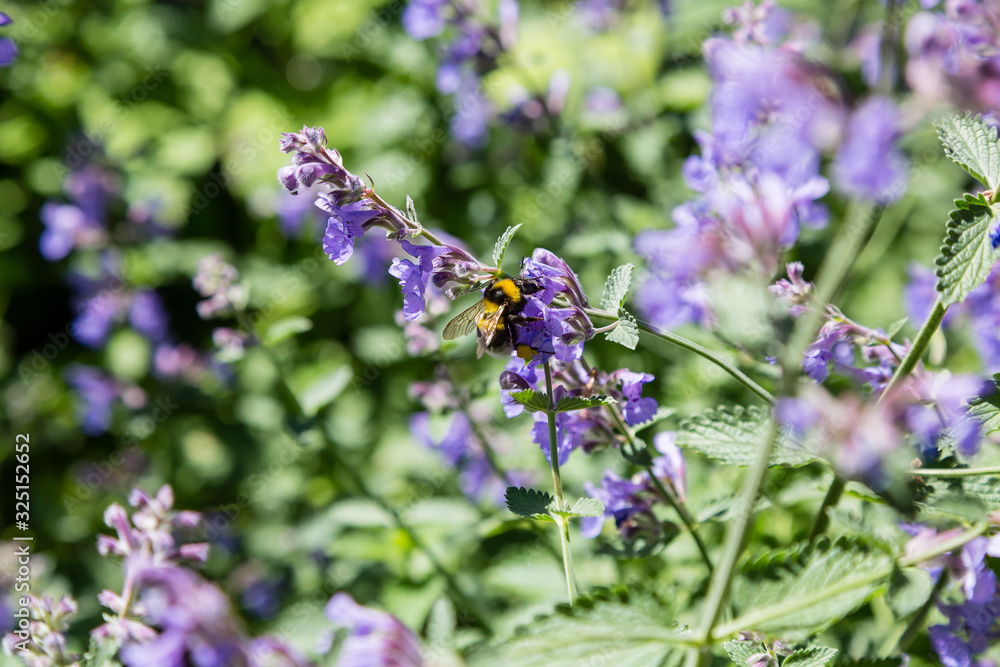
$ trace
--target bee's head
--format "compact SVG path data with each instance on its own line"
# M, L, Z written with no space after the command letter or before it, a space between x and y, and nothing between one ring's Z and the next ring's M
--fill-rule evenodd
M520 288L523 294L530 295L535 294L542 291L544 288L540 280L531 278L525 278L521 280Z

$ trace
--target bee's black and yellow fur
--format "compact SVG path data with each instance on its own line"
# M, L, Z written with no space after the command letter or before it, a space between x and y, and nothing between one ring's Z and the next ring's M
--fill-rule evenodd
M485 352L498 357L508 357L513 350L516 337L516 327L530 320L522 314L526 301L525 296L537 293L543 289L541 283L535 279L504 276L493 280L484 290L483 299L457 316L446 325L443 334L444 339L450 340L470 334L474 329L477 333L477 356L481 358ZM525 350L518 349L518 355L527 358L534 353L527 345Z

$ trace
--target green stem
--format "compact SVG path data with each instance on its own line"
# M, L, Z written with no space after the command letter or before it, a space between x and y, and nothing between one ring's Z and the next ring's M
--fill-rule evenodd
M763 446L758 449L754 460L744 480L735 509L735 516L727 529L722 557L712 576L697 637L703 648L688 654L687 667L703 667L711 657L710 647L714 638L732 632L730 623L716 631L715 626L728 595L738 559L743 549L754 515L755 504L780 432L780 425L777 419L771 419ZM833 242L827 257L817 276L816 303L823 304L831 302L878 223L883 208L853 203L847 218ZM807 310L797 319L781 358L782 373L781 396L794 395L802 365L802 356L812 340L825 314L819 307ZM743 624L739 629L754 627L754 624Z
M699 355L713 363L726 372L770 405L774 403L774 396L721 356L686 338L669 331L665 331L643 321L637 321L638 327L645 332L672 344ZM587 308L586 313L589 317L618 321L618 315L609 311L591 308Z
M335 469L345 473L353 485L361 495L373 502L390 515L398 529L403 532L415 547L425 555L432 566L444 580L456 599L473 611L486 629L490 631L489 616L482 604L474 597L466 594L451 572L445 568L431 549L404 520L396 508L369 489L350 463L346 462L340 455L337 446L324 427L317 428L320 433L328 454L332 457ZM277 371L278 393L284 408L292 417L301 422L307 418L297 397L288 385L283 366L275 354L267 346L262 346ZM288 427L290 437L300 444L300 434ZM256 339L256 334L251 332Z
M957 478L1000 474L1000 466L992 466L994 467L937 469L931 468L916 468L909 470L909 474L917 476L940 477L957 477Z
M561 510L567 509L564 498L559 468L558 446L555 405L551 370L547 359L543 364L546 382L546 388L550 403L547 413L548 420L550 463L557 508ZM573 560L569 535L569 525L568 518L557 513L554 518L559 529L569 602L572 607L575 603L578 597Z
M916 339L902 362L896 370L888 384L879 397L877 404L879 403L912 372L928 347L933 336L941 325L948 308L938 299L919 332Z
M814 540L825 531L829 523L828 510L837 504L844 490L846 482L843 478L835 474L834 478L817 514L810 536L810 541Z
M713 570L713 565L705 543L697 531L697 522L689 512L684 504L672 489L663 483L654 473L651 461L645 467L653 483L661 494L673 508L684 524L694 540L710 575ZM625 422L618 407L612 404L609 409L619 428L625 435L630 444L634 446L636 442L631 430ZM644 443L647 452L650 456L650 461L655 456L655 452L649 443Z

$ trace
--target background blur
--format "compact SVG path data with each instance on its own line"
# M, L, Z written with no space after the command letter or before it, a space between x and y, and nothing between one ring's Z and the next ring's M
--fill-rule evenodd
M288 159L278 151L278 133L319 124L353 173L368 174L384 199L400 207L411 195L424 225L446 231L485 256L507 224L524 223L507 256L508 271L537 245L555 250L575 268L595 300L611 267L635 259L633 238L640 230L669 228L671 208L692 196L681 176L681 164L696 149L691 131L708 124L704 106L711 84L700 55L703 40L722 26L723 2L522 2L517 43L482 80L493 108L484 142L465 144L455 136L456 98L437 89L440 40L415 41L401 26L402 0L180 0L176 2L44 0L0 6L15 22L2 30L21 50L13 66L0 70L0 438L0 472L6 489L12 476L13 433L31 435L31 531L35 538L35 586L54 592L73 590L81 606L76 632L92 627L100 613L93 594L119 585L120 574L93 546L104 508L138 483L148 490L172 483L179 507L207 512L213 551L205 572L223 586L255 631L278 633L305 647L327 623L315 612L338 589L378 604L419 629L444 586L427 562L375 507L353 496L318 443L302 448L284 433L272 362L258 349L236 365L213 357L212 324L197 317L191 280L199 258L216 251L238 267L263 328L283 320L290 334L269 348L291 370L293 387L313 397L327 426L376 491L395 502L449 563L508 608L507 623L526 618L564 596L558 562L490 496L469 505L440 458L409 435L408 418L421 407L408 396L411 383L433 378L437 359L493 413L507 466L528 471L547 489L544 461L528 437L529 419L504 420L496 393L500 360L476 361L470 344L412 358L393 314L403 303L380 238L365 238L352 262L338 268L320 252L321 220L307 193L297 199L281 191L274 174ZM909 260L930 264L939 244L948 204L966 182L960 170L944 163L930 122L918 121L903 144L920 163L904 200L892 209L856 269L842 310L867 326L885 328L903 316L902 294ZM156 289L170 318L167 331L155 340L121 319L101 344L88 346L68 335L82 294L108 275L107 256L86 247L52 262L39 252L42 205L73 201L66 177L88 165L101 167L109 197L103 222L122 295ZM748 399L720 372L698 358L664 346L630 351L600 341L587 347L593 366L649 371L658 377L645 391L684 417L722 402ZM822 37L813 54L834 68L848 99L863 94L859 60L848 46L881 13L880 2L781 2L802 15ZM86 396L67 381L67 369L94 366L127 390L113 402L111 423L85 434ZM579 578L591 586L663 567L663 562L618 560L593 553L597 542L575 540ZM705 508L734 485L739 471L690 460L691 506ZM575 456L564 469L565 484L575 494L621 458ZM812 502L824 492L818 482L785 490L791 513L766 527L777 541L791 538L796 496ZM818 264L830 230L805 230L798 250L808 272ZM692 545L670 546L672 577L699 565ZM975 353L965 347L956 370L979 368ZM717 349L711 334L690 327L684 333ZM740 357L744 367L766 379L769 367ZM8 526L11 507L5 493L0 525Z

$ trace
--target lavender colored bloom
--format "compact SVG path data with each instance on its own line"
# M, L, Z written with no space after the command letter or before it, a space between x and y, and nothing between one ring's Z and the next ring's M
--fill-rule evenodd
M70 596L64 596L57 601L47 595L40 598L30 595L22 595L27 602L26 609L28 613L26 624L20 627L20 632L26 632L27 636L11 633L4 635L2 644L4 653L11 656L19 655L29 667L53 667L76 664L80 657L66 652L66 642L65 633L69 625L66 618L77 612L77 603Z
M662 480L667 480L673 488L678 498L682 502L686 501L687 494L686 471L686 464L681 450L676 444L677 432L661 432L654 436L653 443L655 448L661 455L653 460L652 469L655 476Z
M787 279L779 279L775 284L770 286L769 290L775 297L789 306L789 313L793 316L797 317L808 307L813 298L814 284L803 279L804 266L799 262L793 262L786 265Z
M79 395L81 400L76 408L81 422L81 428L88 436L97 436L106 432L111 424L113 406L121 394L121 386L117 381L106 375L98 368L79 365L70 365L65 372L66 381Z
M634 426L641 424L653 418L658 410L658 404L655 399L648 397L642 397L642 385L655 379L652 375L644 373L635 373L624 369L615 373L622 383L622 393L626 402L622 410L623 415L627 424Z
M66 257L74 248L92 245L104 236L103 228L100 223L87 217L79 207L71 204L58 204L54 202L47 202L42 208L40 216L45 229L39 240L39 247L42 255L52 262Z
M369 222L379 214L377 210L366 208L364 202L355 202L341 207L336 205L328 196L321 194L316 204L331 213L323 240L323 249L330 259L339 265L343 264L353 255L355 239L362 237L365 231L365 223Z
M751 42L765 46L778 43L782 40L789 30L791 16L787 11L776 8L774 0L764 0L757 4L747 1L740 6L727 9L723 13L724 22L735 26L733 40L738 43L744 43Z
M102 293L84 301L78 316L73 321L71 330L77 340L88 347L95 348L102 347L106 342L121 310L122 302L118 295L110 293Z
M448 0L411 0L404 11L402 17L402 21L404 28L413 39L422 40L437 36L444 30L446 23L445 11L449 6Z
M849 196L878 201L884 205L898 200L905 192L907 176L905 160L896 145L900 132L898 126L898 114L892 100L876 97L865 102L852 114L847 127L847 138L834 160L833 169L835 181L841 190Z
M191 571L176 567L149 567L141 571L137 577L145 619L161 630L154 640L142 643L130 642L121 649L120 656L126 667L184 667L189 664L198 667L243 667L249 664L242 637L231 614L230 605L218 587L203 580Z
M419 640L407 627L390 614L359 605L347 593L338 593L331 598L325 609L326 616L334 624L348 630L350 634L341 646L337 663L337 667L421 667L425 665Z
M424 295L434 269L434 260L446 250L442 247L426 246L416 246L404 240L400 242L404 250L419 261L415 263L407 259L395 258L388 272L398 279L404 295L403 313L407 320L415 320L424 312L425 306Z
M241 287L235 284L239 277L239 273L236 268L224 261L220 254L215 253L204 257L198 262L198 271L193 280L193 287L206 299L196 305L199 316L203 319L210 319L242 308L245 301L245 294Z
M154 290L140 290L133 293L129 313L129 320L132 327L137 331L153 341L159 341L167 336L169 329L169 317L159 296Z
M648 483L643 477L642 473L631 479L624 479L609 469L604 474L599 487L588 482L584 482L584 487L590 497L600 500L605 506L604 516L600 517L586 517L581 520L581 536L592 539L601 533L604 521L609 518L613 518L618 529L625 533L633 528L631 520L635 515L647 513L652 505L648 498L641 498L640 494L648 490Z
M10 66L16 58L18 51L17 47L13 40L9 38L4 37L0 39L0 67ZM0 27L12 24L13 20L7 14L0 12Z

